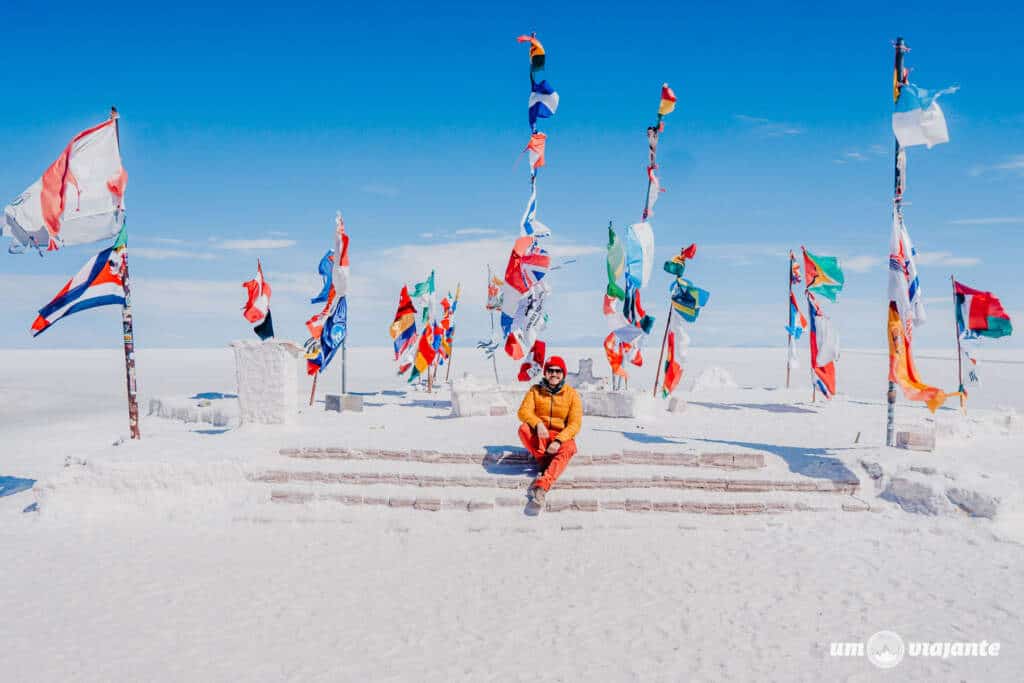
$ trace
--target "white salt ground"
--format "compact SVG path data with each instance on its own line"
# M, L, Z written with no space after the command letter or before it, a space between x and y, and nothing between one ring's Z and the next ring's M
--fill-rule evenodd
M686 412L646 422L592 419L579 442L585 453L639 447L655 450L758 450L772 455L769 470L794 475L808 453L837 461L861 477L863 497L877 512L728 517L677 514L557 513L531 519L512 514L346 508L328 504L272 506L256 501L242 473L281 465L280 446L379 446L467 451L515 443L514 417L448 419L447 396L409 393L391 376L387 349L350 350L350 390L397 392L367 396L364 413L336 415L308 409L292 427L251 426L226 432L159 418L142 419L143 442L111 445L126 434L121 360L115 352L10 352L0 379L0 477L38 480L34 489L0 497L0 634L3 680L207 680L556 680L1017 681L1024 666L1024 553L1020 493L1024 477L1024 433L996 406L1014 404L1022 366L1008 363L973 397L970 421L942 411L945 427L934 454L882 449L885 355L845 353L840 373L850 392L828 405L810 404L807 380L787 392L779 388L784 350L697 350L690 350L687 378L719 366L740 385L689 396ZM878 461L888 476L915 467L934 468L930 481L949 480L1001 496L996 520L913 515L879 499L861 461ZM141 398L236 390L230 349L139 352ZM1000 641L998 658L906 659L894 671L881 671L864 659L829 657L830 641L862 641L881 629L918 641ZM483 375L490 366L467 350L455 368ZM926 411L900 406L900 421L925 425ZM948 362L924 360L920 369L925 378L947 369ZM337 374L323 378L320 390L337 390ZM38 499L38 513L21 512Z

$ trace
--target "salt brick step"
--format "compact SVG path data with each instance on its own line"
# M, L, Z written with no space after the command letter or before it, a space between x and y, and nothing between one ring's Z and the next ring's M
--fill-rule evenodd
M532 464L533 460L525 450L508 452L498 455L471 453L458 453L423 450L352 449L346 448L284 448L279 451L280 455L292 458L357 460L390 460L431 463L493 465L521 465ZM592 454L578 453L572 458L573 466L635 464L695 467L712 467L726 469L757 469L765 467L764 453L751 452L666 453L662 452L637 450L624 451L604 454Z
M803 501L748 501L736 503L696 501L673 501L627 498L601 500L593 499L559 497L555 500L547 500L544 512L588 512L619 511L635 513L678 513L728 515L773 514L792 512L825 512L830 511L861 512L871 510L868 504L852 498L838 506L809 504ZM317 494L305 491L274 490L271 494L271 501L275 503L306 504L316 502L332 502L350 506L371 506L429 511L453 510L464 511L494 510L500 508L524 508L526 498L520 497L499 496L492 499L473 499L438 497L386 496L323 493Z
M607 489L682 489L727 492L755 492L778 491L854 494L860 485L858 480L803 479L782 481L762 480L687 478L667 475L654 475L649 477L594 478L590 477L562 477L555 486L556 490ZM526 490L532 482L532 478L477 475L440 476L393 472L337 472L276 470L253 473L246 476L252 481L275 484L294 483L309 483L355 485L380 485L455 488L490 488Z

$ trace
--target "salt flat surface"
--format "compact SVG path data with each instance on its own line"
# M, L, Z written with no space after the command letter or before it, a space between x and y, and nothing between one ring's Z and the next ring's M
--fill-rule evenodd
M0 495L0 642L5 643L4 680L96 680L962 680L1016 681L1024 668L1023 435L1008 408L1023 409L1017 391L1024 369L1013 355L986 354L982 388L972 396L968 420L947 409L936 416L901 403L897 418L908 425L941 427L934 454L884 449L885 355L847 351L840 366L840 398L811 404L806 377L784 390L783 350L692 349L682 386L688 410L642 420L588 419L579 441L583 452L643 449L658 452L756 451L768 454L764 477L823 477L842 467L857 475L873 512L722 517L671 514L557 513L531 519L512 514L346 508L328 504L269 506L246 474L273 469L306 469L314 464L277 455L279 447L391 447L473 452L516 445L514 416L450 419L446 389L427 396L393 378L388 349L349 350L349 391L366 392L364 413L325 413L321 394L339 389L338 369L320 380L317 403L290 426L223 429L144 416L149 397L236 391L230 349L140 350L138 359L143 441L114 444L127 436L123 360L115 351L9 351L0 379L0 479L35 482L35 488ZM1001 499L996 520L910 514L879 498L859 461L874 461L893 473L920 466ZM1001 641L996 659L905 659L893 673L879 670L866 660L829 657L830 641L860 641L885 628L912 640ZM716 366L733 376L738 388L688 392L694 378ZM491 365L473 350L459 349L453 372L488 377ZM951 363L920 352L923 377L940 384ZM566 350L570 366L585 354L607 375L599 349ZM650 366L632 380L633 387L650 386ZM651 466L622 468L623 473L644 475Z

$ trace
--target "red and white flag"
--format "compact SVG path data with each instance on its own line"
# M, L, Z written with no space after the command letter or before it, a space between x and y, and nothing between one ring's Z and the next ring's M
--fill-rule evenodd
M269 310L269 302L271 294L271 287L264 279L261 264L258 259L257 274L255 278L242 284L247 290L248 298L243 310L243 316L251 323L259 323L265 318Z
M529 153L529 159L530 165L534 172L545 164L545 160L546 134L542 133L534 133L531 137L526 149Z
M77 134L41 177L5 208L0 226L3 235L12 237L11 251L19 251L29 246L52 251L61 247L109 239L119 232L124 221L124 194L128 177L121 164L115 117Z

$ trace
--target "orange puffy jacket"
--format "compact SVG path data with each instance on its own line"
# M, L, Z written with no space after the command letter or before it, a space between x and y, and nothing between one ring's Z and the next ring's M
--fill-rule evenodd
M565 383L557 393L553 393L542 383L531 387L524 398L518 412L519 419L534 429L542 421L548 429L559 432L556 439L562 443L573 439L579 432L582 422L582 404L580 396L573 387Z

